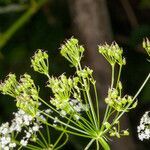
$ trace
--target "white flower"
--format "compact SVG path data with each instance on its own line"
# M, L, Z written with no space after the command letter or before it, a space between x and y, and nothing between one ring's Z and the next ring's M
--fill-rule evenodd
M10 142L11 138L9 137L2 137L1 140L2 145L6 145Z
M27 114L23 116L24 123L25 125L29 125L30 123L33 119L33 117L29 115L28 116Z
M48 114L52 112L52 110L50 109L46 109L45 112L46 113Z
M30 138L31 137L31 133L29 132L26 133L26 138Z
M28 142L32 136L32 135L36 135L36 132L42 127L40 122L37 118L41 117L45 118L42 116L39 115L41 115L40 112L37 113L35 117L33 117L22 110L20 109L17 111L19 112L13 113L15 117L14 118L11 122L11 124L7 123L9 122L3 123L0 127L0 149L4 150L8 150L13 148L17 146L17 144L13 142L12 138L11 140L12 135L11 135L13 132L13 136L14 138L16 134L17 135L21 132L22 137L21 140L17 138L16 141L21 142L19 143L23 146L25 146L29 143Z
M22 146L26 146L28 142L27 140L23 140L23 138L20 142L20 143Z
M16 147L16 143L11 143L10 142L9 147L12 148Z
M5 127L2 132L2 134L6 134L8 131L7 127L6 129Z
M38 131L40 127L39 126L37 123L36 125L32 127L33 131Z
M62 117L66 116L66 114L67 114L65 110L61 110L60 113Z
M10 147L6 146L2 149L5 150L9 150L9 148Z
M54 123L57 123L59 121L58 117L55 117L54 119Z
M7 134L8 130L9 124L8 122L4 123L3 123L0 128L0 135L2 133L3 134Z
M150 139L150 118L149 114L150 112L149 111L145 112L145 113L142 117L140 121L140 124L137 128L138 136L141 141L143 141L145 139Z
M42 115L37 116L43 121L46 121L46 118Z

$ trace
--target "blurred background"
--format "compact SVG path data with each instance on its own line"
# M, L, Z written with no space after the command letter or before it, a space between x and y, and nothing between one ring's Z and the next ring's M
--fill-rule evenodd
M0 79L4 79L7 74L11 72L16 73L18 76L26 72L31 74L37 84L41 86L41 94L44 98L48 96L48 89L44 88L44 86L46 79L32 70L30 66L30 59L37 49L44 49L49 53L50 67L50 74L58 76L62 73L73 74L74 69L69 67L68 62L59 54L60 46L63 42L65 40L73 36L79 39L80 43L86 48L85 56L83 60L83 65L88 65L94 70L100 97L101 97L101 108L105 110L103 99L106 95L110 82L110 67L104 59L98 53L97 48L97 44L110 43L115 40L124 50L124 55L127 60L127 64L124 68L122 74L122 80L124 87L124 93L134 95L150 71L150 65L147 60L147 56L141 45L144 37L150 37L150 0L0 0ZM146 150L150 149L150 141L146 141L142 142L137 139L137 126L139 123L141 117L145 111L150 110L150 80L142 91L138 98L139 102L137 108L132 111L122 118L121 125L123 129L129 128L131 136L120 139L114 138L111 143L111 150ZM7 121L12 118L12 112L16 111L14 99L6 96L0 95L0 123ZM86 141L79 138L71 137L72 141L67 144L63 149L80 150L82 146L84 146Z

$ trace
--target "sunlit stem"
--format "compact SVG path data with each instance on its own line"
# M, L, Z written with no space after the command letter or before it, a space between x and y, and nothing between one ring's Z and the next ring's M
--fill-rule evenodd
M46 125L46 129L48 141L48 144L52 143L51 142L50 132L49 127L50 126Z
M61 148L67 143L68 139L68 134L66 134L66 139L65 140L61 145L56 148L55 149L55 150L59 150Z
M122 69L122 65L120 65L119 68L118 79L117 77L116 89L118 86L118 84L120 80L121 73Z
M88 133L75 127L68 124L60 120L57 120L57 122L63 125L68 128L72 129L81 133L88 135ZM54 121L55 119L55 118L41 111L42 114L48 117ZM53 126L52 125L52 127L53 127Z
M135 100L145 85L148 81L150 77L150 72L141 86L138 91L133 98L133 100Z
M104 149L105 150L110 150L110 148L108 144L104 139L105 138L100 137L99 140L99 141L101 145Z
M84 150L88 150L92 144L95 140L96 139L91 139L87 146L86 146Z
M96 150L99 150L99 142L100 141L96 140Z
M114 82L114 74L115 64L113 64L111 65L112 69L111 82L111 90L113 88Z
M87 138L91 138L91 136L89 135L84 134L80 133L76 132L78 131L72 131L74 130L70 131L68 128L68 126L66 131L65 129L65 133L69 133L70 134L79 136ZM62 131L64 131L64 129L60 127L55 126L47 122L42 120L39 118L39 119L42 123L54 128L57 130ZM45 115L46 115L46 114L45 113Z
M64 129L64 130L60 135L54 145L53 148L54 149L58 143L59 143L63 136L66 131L67 127L67 125ZM68 125L70 122L70 121L69 119L67 123ZM72 116L70 116L70 120L72 118Z
M39 131L39 134L43 141L45 145L45 146L49 146L48 145L47 141L44 136L39 129L38 133Z
M93 117L96 128L98 129L98 126L97 123L98 125L96 115L94 109L92 101L88 90L86 89L85 88L87 96L89 104L91 110L92 116ZM82 68L80 64L79 65L79 69L82 70ZM85 81L83 79L83 84L86 85Z
M109 105L107 105L104 117L101 129L102 132L104 128L104 123L106 122L109 117L109 112L112 113L108 110L110 109ZM111 90L113 88L114 82L114 74L115 64L111 64L112 73L111 76Z
M90 120L90 121L93 127L94 124L92 116L91 111L86 111L85 110L86 114ZM84 98L86 104L89 105L88 103L87 96L85 89L82 89ZM79 69L80 68L76 67L76 70L79 71ZM80 77L81 82L82 80L82 78Z
M42 148L46 147L44 143L39 139L36 139L36 143L42 147Z
M99 112L100 114L99 109L99 102L98 98L97 91L95 83L93 83L95 95L96 103L97 115L98 123L98 127L100 127L100 115Z
M54 145L53 148L57 147L56 146L62 138L65 132L65 129L60 135Z

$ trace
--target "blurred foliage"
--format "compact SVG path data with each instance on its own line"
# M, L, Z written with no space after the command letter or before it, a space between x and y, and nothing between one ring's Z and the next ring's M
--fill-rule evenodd
M150 8L150 1L148 0L141 0L140 4L140 8L145 9L146 8Z

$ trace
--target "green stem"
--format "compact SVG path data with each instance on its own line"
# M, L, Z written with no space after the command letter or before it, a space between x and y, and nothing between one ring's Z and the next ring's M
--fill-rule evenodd
M92 144L95 140L96 139L91 139L91 140L85 148L84 150L88 150Z
M46 125L46 129L48 141L48 144L51 144L51 139L50 134L49 127L50 126Z
M102 132L104 128L104 124L109 118L110 110L109 112L110 108L109 105L107 105L104 117L102 124L101 131ZM112 68L111 81L111 90L113 88L114 82L114 70L115 64L112 64L111 67L112 67L111 70Z
M66 131L65 129L65 132L70 134L83 137L88 138L92 138L90 137L92 136L83 134L79 133L75 132L77 131L74 132L67 129ZM60 128L56 126L56 127L49 123L39 119L42 123L54 128L57 130L62 131L64 131L64 129Z
M118 86L118 84L120 80L121 73L122 69L122 65L120 65L119 68L118 79L117 77L116 89Z
M65 122L58 120L57 121L57 122L63 125L68 128L72 129L81 133L88 135L88 133L84 131L72 126L65 123ZM55 118L41 111L42 114L52 119L53 120L55 120Z
M101 137L98 139L101 145L104 149L105 150L110 150L110 148L108 144L104 139L104 138Z
M66 139L61 145L54 149L57 150L61 148L67 143L68 139L68 135L66 133Z
M26 147L27 149L34 150L41 150L41 148L30 144L29 143Z
M114 63L112 66L111 64L112 69L111 82L111 90L113 88L114 82L114 65L115 67Z
M133 100L136 99L136 98L139 94L149 79L150 77L150 73L149 73L145 80L138 91L133 98Z
M45 147L45 145L40 139L36 139L36 143L43 148Z
M57 147L56 146L59 142L63 136L67 128L67 125L64 129L64 130L60 135L56 142L54 144L53 148ZM70 121L69 119L67 123L68 125L70 122ZM70 116L70 120L72 118L72 116Z
M84 79L83 78L83 82L86 93L89 104L92 115L96 128L98 129L98 125L96 116L93 105L89 92L90 91L86 88L86 84ZM82 68L80 64L79 65L79 69L82 70Z
M45 147L48 147L48 144L45 138L41 132L40 130L38 131L40 136L41 136L42 139L45 144Z
M30 144L27 144L26 148L28 149L35 150L41 150L41 148ZM21 146L17 149L19 150L22 149L23 146L21 145L19 141L13 140L13 142L14 142L19 146Z
M99 150L99 142L100 141L96 140L96 150Z
M99 103L98 98L97 91L95 83L93 83L95 95L96 103L97 113L98 125L98 129L100 126L100 120L99 107ZM93 78L93 80L94 80L94 79Z
M92 111L85 111L86 114L89 119L90 123L91 121L92 126L94 126L93 118L91 112ZM82 86L83 87L82 90L84 98L86 104L89 105L88 102L86 92L84 87ZM77 67L76 66L76 70L79 71L81 69ZM79 77L82 82L81 81L81 86L83 81L82 79L83 78Z
M106 120L108 114L109 106L110 105L107 105L104 117L101 128L101 130L102 132L104 128L104 124Z
M65 129L60 135L57 140L54 144L53 148L57 147L56 146L59 142L63 136L65 132Z

